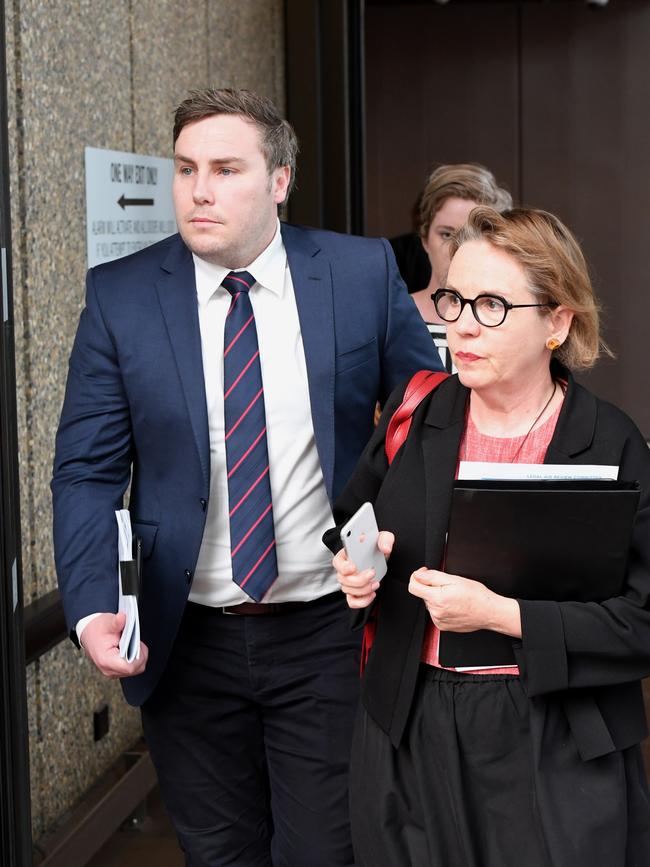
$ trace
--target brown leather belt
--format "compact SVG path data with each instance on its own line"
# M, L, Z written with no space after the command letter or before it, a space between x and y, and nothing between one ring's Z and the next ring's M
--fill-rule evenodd
M257 616L262 615L278 615L291 613L314 607L318 605L337 600L343 601L343 597L339 590L315 599L303 601L293 601L270 603L246 602L231 606L214 607L189 603L188 606L192 606L192 610L202 609L201 613L210 613L232 615Z

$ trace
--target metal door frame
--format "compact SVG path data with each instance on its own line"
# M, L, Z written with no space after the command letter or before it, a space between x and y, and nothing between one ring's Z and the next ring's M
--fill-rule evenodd
M32 855L25 656L24 647L17 434L16 419L16 389L13 308L11 270L11 240L5 38L0 40L0 266L2 327L0 331L0 663L0 862L7 867L27 867L32 864ZM5 35L5 5L3 1L0 5L0 34Z

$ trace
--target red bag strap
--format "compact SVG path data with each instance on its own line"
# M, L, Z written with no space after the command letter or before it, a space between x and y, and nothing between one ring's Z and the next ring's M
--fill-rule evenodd
M414 374L409 382L405 391L403 400L391 418L388 425L385 442L385 449L388 463L391 464L397 452L407 437L411 425L412 415L423 399L437 387L449 374L445 372L438 372L422 370Z

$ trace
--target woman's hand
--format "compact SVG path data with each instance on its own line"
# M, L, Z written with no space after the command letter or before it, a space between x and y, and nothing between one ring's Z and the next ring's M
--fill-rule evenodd
M334 557L332 562L336 571L341 590L345 593L347 601L349 607L354 609L366 607L372 603L376 596L376 592L380 582L375 579L375 573L374 569L365 570L361 572L357 572L355 564L347 557L345 549L341 549ZM388 558L392 550L394 542L394 534L388 531L380 531L378 536L377 545L380 551Z
M488 629L514 637L521 637L521 622L519 606L516 600L501 596L488 589L485 585L478 581L422 567L412 574L409 585L409 592L423 600L435 626L442 631L467 632L483 629Z

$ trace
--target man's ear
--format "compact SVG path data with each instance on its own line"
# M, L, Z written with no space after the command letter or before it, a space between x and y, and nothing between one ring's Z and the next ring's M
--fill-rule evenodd
M273 173L272 186L274 201L277 204L282 204L286 199L291 178L291 168L288 166L283 166L275 169Z

